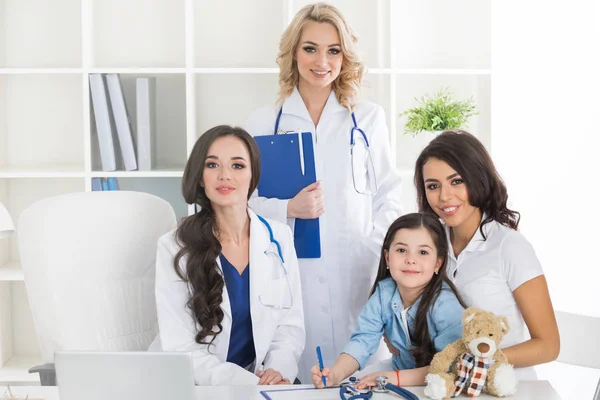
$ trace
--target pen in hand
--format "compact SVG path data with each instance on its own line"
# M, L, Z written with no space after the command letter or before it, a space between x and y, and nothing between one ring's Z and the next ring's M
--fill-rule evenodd
M318 359L319 367L321 371L322 372L324 368L323 360L321 352L320 346L317 346L316 349ZM324 376L322 376L322 381L325 388L326 386L326 377Z

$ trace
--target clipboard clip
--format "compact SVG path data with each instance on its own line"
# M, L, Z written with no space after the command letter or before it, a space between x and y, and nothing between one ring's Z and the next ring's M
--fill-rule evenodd
M297 131L298 135L298 143L299 155L301 172L304 177L305 174L305 167L304 156L303 141L302 132L299 130Z

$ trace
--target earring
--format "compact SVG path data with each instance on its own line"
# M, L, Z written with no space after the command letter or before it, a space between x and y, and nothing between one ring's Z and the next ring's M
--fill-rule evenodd
M438 272L440 271L435 271L435 275L438 275Z

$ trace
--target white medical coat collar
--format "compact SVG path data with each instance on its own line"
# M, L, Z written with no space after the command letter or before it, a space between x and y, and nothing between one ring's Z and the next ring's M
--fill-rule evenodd
M297 87L294 87L292 94L287 98L284 101L282 108L283 114L288 114L300 117L312 123L312 119ZM331 90L320 119L321 121L329 115L340 111L344 111L348 112L348 110L341 105L337 99L335 92Z
M256 310L259 306L258 301L252 301L253 297L257 297L265 284L269 282L270 277L266 274L271 270L267 266L270 262L269 258L264 252L270 248L270 237L267 227L261 222L256 214L249 207L247 211L250 218L249 266L251 268L250 275L250 294L251 312L253 323L255 325L259 317ZM225 314L232 318L231 306L226 285L223 288L222 302L221 307ZM219 257L216 260L222 275L223 272Z

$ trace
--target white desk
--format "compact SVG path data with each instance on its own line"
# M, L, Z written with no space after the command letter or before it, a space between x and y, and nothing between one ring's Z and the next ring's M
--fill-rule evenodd
M258 393L262 390L267 390L289 388L309 388L313 385L277 385L273 386L232 386L210 387L196 387L197 399L240 400L264 400L263 396ZM519 383L519 389L517 394L507 399L514 400L560 400L559 396L547 381L524 381ZM57 387L36 387L16 386L11 388L15 396L22 396L23 399L27 395L31 398L41 398L45 400L59 400L58 391ZM381 394L375 393L372 400L399 399L401 398L394 394ZM427 399L423 393L424 387L408 388L422 399ZM338 400L339 396L338 391L331 389L331 400ZM497 399L499 398L483 395L479 399ZM0 399L5 392L6 387L0 387ZM302 399L303 392L299 390L297 398ZM470 398L462 394L457 398Z

